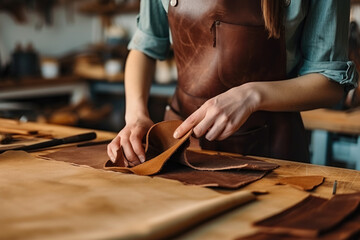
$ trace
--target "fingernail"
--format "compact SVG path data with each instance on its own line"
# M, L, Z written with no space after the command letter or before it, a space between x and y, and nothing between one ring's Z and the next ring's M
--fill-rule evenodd
M144 163L145 161L145 157L143 156L139 156L139 159L141 163Z
M178 131L175 131L173 135L174 138L178 138L179 136L179 135Z

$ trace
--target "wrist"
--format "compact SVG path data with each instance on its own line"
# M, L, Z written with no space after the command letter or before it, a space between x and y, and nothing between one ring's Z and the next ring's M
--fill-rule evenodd
M149 114L147 109L131 108L130 109L132 110L127 110L125 114L125 122L128 124L132 123L141 122L145 120L146 121L150 119Z
M263 101L263 97L261 85L257 82L249 82L239 86L246 95L246 102L251 112L255 112L260 110L264 110L262 109Z

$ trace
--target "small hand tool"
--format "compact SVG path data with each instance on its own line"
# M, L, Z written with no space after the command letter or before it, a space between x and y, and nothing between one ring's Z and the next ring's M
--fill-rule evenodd
M64 144L73 143L84 141L91 140L96 138L96 133L94 132L88 132L90 133L85 133L72 136L63 138L57 138L47 141L24 146L13 147L9 149L0 148L0 153L4 152L8 150L26 150L24 151L34 150L51 147Z

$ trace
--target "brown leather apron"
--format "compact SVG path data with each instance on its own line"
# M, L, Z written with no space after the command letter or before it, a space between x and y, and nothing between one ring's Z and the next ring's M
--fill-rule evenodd
M284 34L279 39L269 38L264 25L260 0L172 0L169 6L168 17L172 37L176 63L178 71L178 86L171 103L171 110L165 114L165 119L184 119L197 109L207 100L232 88L251 81L266 81L286 79L286 54ZM270 112L260 111L252 114L245 124L235 133L230 137L222 141L208 141L204 138L200 138L200 146L204 149L239 153L247 155L253 155L308 162L309 158L304 129L299 112Z

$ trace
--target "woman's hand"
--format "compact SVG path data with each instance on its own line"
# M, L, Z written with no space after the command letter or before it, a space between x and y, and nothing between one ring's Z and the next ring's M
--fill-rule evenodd
M318 73L313 73L286 80L279 81L257 82L250 82L231 89L207 101L196 111L185 120L177 129L174 134L174 138L179 138L192 128L197 138L205 135L208 140L222 140L228 137L238 129L247 119L253 112L261 110L264 111L275 111L279 112L286 111L301 111L324 107L330 107L339 102L343 95L343 87L339 84Z
M196 111L185 120L176 130L174 134L175 139L182 136L192 128L196 137L200 137L205 135L206 139L210 141L215 140L221 140L225 139L237 131L253 112L257 110L258 105L260 101L260 96L254 89L249 88L249 84L245 84L239 87L235 87L207 101Z
M107 153L113 163L119 158L119 151L122 149L126 158L125 163L124 161L126 167L130 166L131 167L135 166L145 161L145 152L144 148L142 144L142 140L148 130L153 124L153 123L149 117L144 116L142 117L137 117L128 121L126 125L118 134L107 147Z

